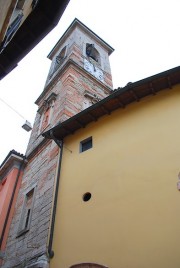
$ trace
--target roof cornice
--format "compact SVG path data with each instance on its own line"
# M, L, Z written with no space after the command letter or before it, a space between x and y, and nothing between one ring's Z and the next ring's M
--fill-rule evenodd
M79 68L77 69L86 73L86 75L87 75L93 79L95 79L97 83L107 91L110 92L112 92L112 89L103 83L88 72L82 67L75 62L74 60L70 59L68 59L66 63L57 71L55 75L51 80L45 87L43 91L35 102L36 105L39 105L40 102L48 92L54 85L56 83L59 81L61 74L65 72L67 68L71 65L77 68Z
M142 99L146 97L152 95L156 95L160 91L167 89L171 89L174 86L180 83L180 66L169 70L155 75L133 83L128 83L125 87L116 89L112 94L95 104L77 114L65 121L57 125L43 134L45 138L51 139L52 135L51 136L50 131L56 139L61 140L70 134L94 121L107 114L111 114L111 112L120 108L124 108L128 105L134 102L138 102Z
M27 162L26 157L22 154L19 153L14 150L11 150L4 160L0 166L0 180L2 176L3 178L3 173L4 175L7 171L8 170L12 168L12 166L17 164L18 163Z

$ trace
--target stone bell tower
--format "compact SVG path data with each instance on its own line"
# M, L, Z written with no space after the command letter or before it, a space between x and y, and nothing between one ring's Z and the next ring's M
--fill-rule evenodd
M60 122L62 122L105 97L109 95L112 90L112 79L109 59L109 55L115 50L110 46L86 26L76 18L57 43L49 54L48 57L52 62L43 92L36 101L36 103L39 107L36 120L27 152L36 146L37 140L34 141L34 135L36 137L49 128Z
M60 122L64 121L85 109L109 95L112 90L112 82L111 71L109 61L109 56L114 49L76 18L54 47L47 57L52 61L48 76L43 91L36 101L38 108L33 128L26 153L27 163L24 172L21 186L17 200L16 208L10 230L10 235L8 239L5 262L3 267L39 267L48 267L48 260L49 230L51 229L54 189L54 184L58 175L58 158L59 148L54 141L48 140L42 137L42 133L56 125Z

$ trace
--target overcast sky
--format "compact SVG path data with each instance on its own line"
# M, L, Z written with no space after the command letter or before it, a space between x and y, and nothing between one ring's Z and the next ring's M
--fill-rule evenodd
M18 67L16 68L2 80L0 82L0 97L21 114L25 118L33 124L37 108L34 103L43 89L50 65L50 60L47 59L47 55L64 32L74 19L76 17L86 25L115 49L110 58L114 88L125 86L129 82L134 82L166 70L179 66L180 54L180 36L179 32L180 26L180 0L126 0L122 1L114 0L107 1L103 0L71 0L60 21L57 27L46 37L20 62ZM14 149L19 152L25 154L26 149L30 134L23 130L21 126L25 121L0 100L0 123L1 127L0 146L0 163L2 162L10 150Z

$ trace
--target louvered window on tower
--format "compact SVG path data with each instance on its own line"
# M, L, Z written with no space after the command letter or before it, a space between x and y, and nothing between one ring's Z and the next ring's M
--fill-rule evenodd
M58 69L62 64L63 63L66 56L66 46L65 46L58 55L59 56L56 56L53 69L51 74L50 75L50 79L53 75Z
M32 217L32 213L34 200L34 196L35 188L34 188L30 190L25 196L23 207L20 220L19 228L17 236L21 236L22 235L28 231L29 231L31 219Z

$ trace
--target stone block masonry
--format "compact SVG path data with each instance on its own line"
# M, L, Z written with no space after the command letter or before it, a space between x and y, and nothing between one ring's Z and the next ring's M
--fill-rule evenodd
M54 183L55 179L58 155L59 150L57 146L54 142L52 142L38 154L33 159L28 161L27 167L24 172L22 187L21 187L16 205L14 217L12 222L7 244L5 255L5 260L2 268L18 267L48 267L48 263L46 253L48 239L48 235L50 223L50 218L52 206ZM36 187L34 204L32 216L29 231L17 237L22 209L24 196L34 186ZM45 266L35 266L41 264Z

